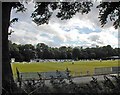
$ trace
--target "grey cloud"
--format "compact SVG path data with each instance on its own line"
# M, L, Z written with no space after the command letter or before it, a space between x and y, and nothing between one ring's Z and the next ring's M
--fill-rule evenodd
M105 43L102 41L98 40L97 43L103 45Z
M35 42L36 40L37 42L37 38L29 35L25 35L22 37L18 35L15 35L9 38L14 42L19 43L20 43L24 44L29 43L33 41ZM33 43L33 44L34 44L35 43Z
M91 44L91 47L96 47L97 44Z
M99 34L97 35L98 34L94 35L90 35L88 38L90 42L91 43L95 43L90 45L92 46L99 45L104 45L104 43L101 39Z
M97 35L92 35L87 38L90 39L92 41L98 41L100 37Z

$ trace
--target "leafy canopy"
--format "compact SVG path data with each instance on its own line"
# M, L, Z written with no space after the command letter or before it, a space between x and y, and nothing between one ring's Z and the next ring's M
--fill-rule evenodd
M86 13L86 14L90 12L92 5L93 7L93 2L35 2L35 9L34 11L31 15L33 21L38 25L45 24L45 23L48 24L48 23L50 19L50 18L55 10L59 10L58 11L56 16L62 20L69 19L73 17L76 13L80 12L82 14ZM108 20L109 17L111 22L112 21L113 21L113 25L117 30L120 26L120 1L118 2L102 2L95 8L99 8L99 17L98 17L102 27L106 24L107 24ZM22 3L18 2L13 2L15 3L11 3L12 7L17 9L16 12L18 12L22 11L22 12L26 11L26 9Z
M120 1L118 2L101 2L100 5L97 6L98 9L99 7L99 18L102 26L103 26L108 22L108 18L107 20L108 16L112 22L113 20L113 27L114 25L115 29L118 29L120 26Z

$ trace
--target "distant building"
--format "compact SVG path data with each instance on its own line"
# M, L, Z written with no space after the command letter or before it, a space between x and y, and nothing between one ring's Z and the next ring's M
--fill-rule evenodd
M31 59L30 62L42 62L44 60L40 59Z
M31 59L30 62L72 62L72 60L70 59L56 59L58 60L54 59Z
M108 59L120 59L120 57L118 56L112 56L110 57L106 58Z

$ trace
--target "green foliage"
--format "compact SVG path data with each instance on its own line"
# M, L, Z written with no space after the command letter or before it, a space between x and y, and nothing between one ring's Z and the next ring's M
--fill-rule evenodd
M18 22L18 18L14 18L10 21L10 25L15 22Z
M16 13L19 12L25 12L27 8L25 8L24 4L23 4L19 2L10 2L12 7L14 8L12 9L16 9Z
M35 9L31 16L33 21L38 25L44 24L44 23L48 24L48 23L50 19L50 18L55 10L60 10L58 11L56 16L62 20L66 19L66 20L71 18L78 12L80 12L82 14L86 13L86 14L90 12L91 10L92 5L93 7L93 3L91 2L35 2ZM102 27L109 21L108 19L109 17L112 22L113 20L113 27L114 25L115 29L119 29L117 28L120 27L120 11L119 13L120 5L120 1L118 2L102 2L96 7L99 8L99 17ZM11 5L15 10L16 8L16 12L21 12L19 11L25 12L26 10L25 6L23 6L25 5L19 2L13 2L15 3L11 3Z
M118 2L101 2L101 4L96 7L99 8L99 18L100 20L99 21L101 22L102 28L108 21L108 19L109 17L112 22L113 20L113 27L114 25L115 29L118 29L120 26L120 1Z
M36 2L35 5L35 10L32 14L31 17L32 17L34 22L38 25L44 24L44 23L48 24L49 20L52 15L54 11L58 9L59 10L56 16L62 20L67 19L69 19L73 17L77 12L81 12L82 14L84 13L88 13L90 11L90 7L91 7L94 5L90 2L81 2L83 3L77 2Z
M29 62L31 58L32 59L37 59L35 58L44 59L57 59L55 60L62 59L72 59L76 60L85 59L107 59L108 57L115 56L119 56L119 50L120 48L115 48L115 49L113 48L109 45L101 47L89 48L81 49L77 47L71 48L73 47L69 47L63 46L57 48L55 47L50 47L47 45L43 43L38 43L36 46L36 47L31 44L27 44L23 45L19 44L20 45L14 44L16 43L9 42L10 58L15 58L16 60L16 62L20 62L25 61Z
M74 60L78 60L80 53L80 49L76 47L74 48L73 48L72 52L73 58Z

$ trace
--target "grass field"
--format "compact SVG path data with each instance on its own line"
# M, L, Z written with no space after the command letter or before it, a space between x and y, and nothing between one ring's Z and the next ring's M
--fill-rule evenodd
M27 64L29 63L22 64L24 63L15 63L11 64L14 76L15 74L16 76L16 67L18 68L19 72L43 72L54 71L58 70L62 71L66 71L65 70L67 67L71 72L71 73L73 76L76 75L80 74L82 71L82 74L86 74L87 70L88 71L90 72L88 73L92 75L94 72L94 68L107 67L111 67L118 66L118 60L110 60L99 62L101 61L94 60L96 61L78 61L74 62L74 64L71 63L73 62L45 62L33 63Z

